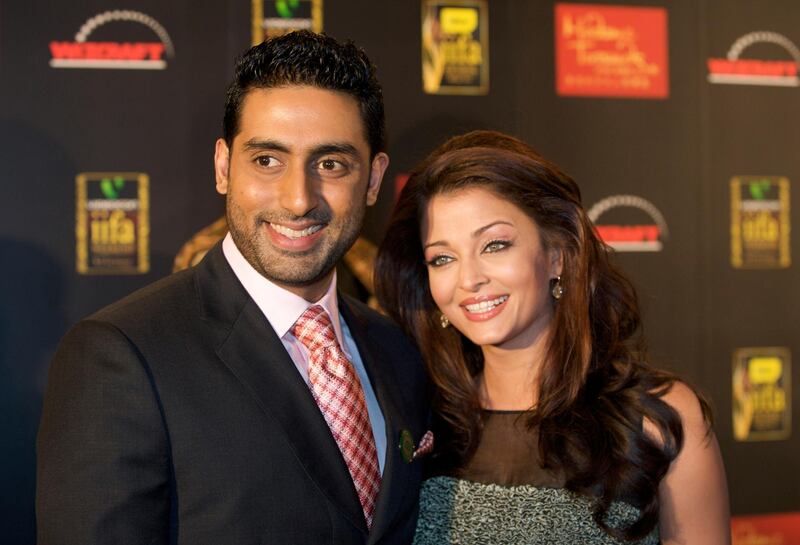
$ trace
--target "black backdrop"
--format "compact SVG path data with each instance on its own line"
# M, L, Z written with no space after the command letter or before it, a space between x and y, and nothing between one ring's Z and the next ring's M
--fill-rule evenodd
M725 458L734 514L800 510L797 435L782 441L735 442L731 431L731 353L738 347L783 345L797 354L800 289L795 265L775 270L740 270L730 267L730 178L742 174L778 175L800 181L800 88L708 84L706 59L724 56L735 39L755 30L771 30L800 44L800 5L794 0L619 1L615 4L667 7L669 48L669 98L662 100L560 97L555 92L553 1L489 0L491 91L487 96L433 96L422 93L420 69L420 6L416 0L329 0L324 7L324 30L337 38L353 38L376 62L385 91L392 162L381 199L366 221L365 235L377 242L393 200L393 180L447 136L475 128L499 129L522 137L569 172L581 185L587 207L608 195L635 194L655 203L669 224L669 237L660 253L620 253L617 258L635 280L643 302L647 334L655 360L694 381L711 396L716 412L716 428ZM0 217L0 260L3 270L0 313L0 543L34 543L34 443L48 363L59 337L78 319L170 271L174 254L192 234L221 215L224 201L215 193L212 166L213 142L220 133L224 89L232 72L232 59L251 43L251 2L132 1L123 6L99 1L0 0L0 173L4 195ZM145 172L150 176L151 272L141 275L78 275L75 266L75 175L89 171ZM164 70L75 70L50 68L50 41L70 41L90 16L112 9L131 9L149 14L168 31L176 50ZM149 29L112 25L98 29L92 39L118 40L113 33L125 31L125 40L153 40ZM792 407L797 422L797 379L793 379ZM799 209L796 189L790 207ZM797 236L790 249L797 256Z

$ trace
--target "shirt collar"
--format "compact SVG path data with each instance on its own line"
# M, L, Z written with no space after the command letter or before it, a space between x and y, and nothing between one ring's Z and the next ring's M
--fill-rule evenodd
M222 243L223 254L243 286L265 316L279 337L283 339L291 335L290 331L293 325L306 309L315 304L322 306L330 316L335 333L341 347L347 352L346 344L344 340L338 309L338 300L336 291L337 277L334 269L330 284L325 294L316 302L312 303L270 281L253 268L241 253L228 232Z

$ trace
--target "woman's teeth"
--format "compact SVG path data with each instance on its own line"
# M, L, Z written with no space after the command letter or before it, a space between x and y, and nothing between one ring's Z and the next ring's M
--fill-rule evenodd
M508 296L501 296L493 300L487 301L483 301L479 303L469 305L465 305L465 307L469 312L474 313L479 313L486 312L505 302L508 298Z

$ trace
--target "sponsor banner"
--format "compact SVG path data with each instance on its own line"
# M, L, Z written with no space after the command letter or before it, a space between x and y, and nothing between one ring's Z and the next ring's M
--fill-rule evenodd
M322 31L322 0L252 0L252 35L253 45L259 44L266 39L283 35L296 30L307 30L318 33Z
M758 31L746 34L737 39L728 50L726 58L710 58L707 63L708 71L708 82L716 84L753 85L788 87L799 87L798 69L800 65L800 49L788 38L776 32L766 31ZM754 58L742 58L742 54L750 47L756 44L763 44L757 50L762 56ZM762 47L765 43L770 47ZM764 54L770 52L768 57Z
M732 406L733 428L734 438L738 441L758 441L788 439L791 434L791 377L790 352L788 348L780 347L769 347L765 348L740 348L735 350L733 357L733 374L732 383L733 389Z
M587 213L590 219L594 224L597 233L606 244L619 252L658 252L662 250L663 246L669 235L667 223L660 211L651 203L645 199L634 195L615 195L603 199L592 206Z
M175 54L173 43L165 28L153 18L141 12L128 10L114 10L100 13L88 19L80 28L72 41L50 41L51 60L49 65L54 68L101 69L124 69L161 70L167 68L167 59L173 58ZM91 40L90 38L98 29L113 22L114 35L118 40ZM155 38L144 41L137 39L142 33L141 28L147 29L146 34ZM105 30L99 34L105 37L111 31Z
M149 271L149 179L145 173L89 173L80 173L76 178L76 269L81 274L141 274Z
M787 513L735 516L731 518L732 540L732 545L794 545L800 543L800 512Z
M651 7L638 7L590 4L556 3L555 8L556 89L558 95L661 99L667 98L669 93L667 13L665 8Z
M789 181L786 177L756 176L738 176L731 179L731 263L734 268L753 269L787 268L791 265L790 242L790 218Z
M487 94L489 89L489 64L488 5L486 0L422 0L422 68L423 90L429 94L457 94L480 95Z

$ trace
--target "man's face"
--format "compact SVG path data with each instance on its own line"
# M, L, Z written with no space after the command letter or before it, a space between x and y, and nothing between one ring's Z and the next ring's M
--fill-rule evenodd
M388 161L386 154L379 153L370 161L370 152L357 101L348 94L306 86L249 90L242 104L239 123L240 131L234 138L230 150L223 139L217 140L215 157L216 189L221 194L225 194L228 225L234 242L250 264L266 278L310 301L317 301L328 288L334 267L356 239L362 224L366 206L374 204Z

